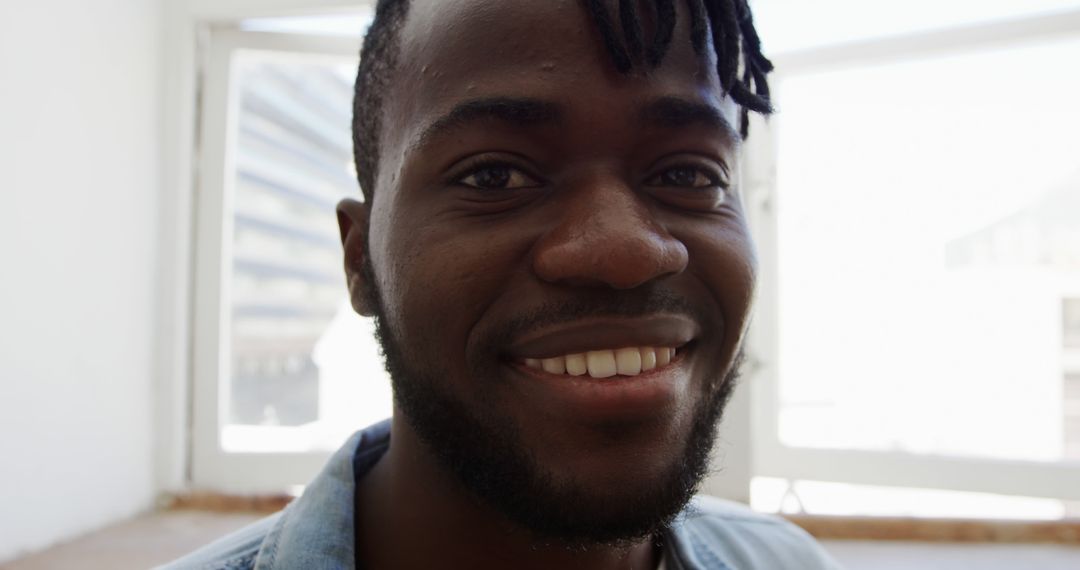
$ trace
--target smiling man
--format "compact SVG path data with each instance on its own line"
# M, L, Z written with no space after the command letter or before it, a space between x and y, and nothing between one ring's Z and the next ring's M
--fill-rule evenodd
M357 434L288 510L175 564L179 568L632 568L811 569L836 567L810 537L787 523L693 493L707 469L716 426L735 380L755 287L755 260L740 198L736 169L748 111L768 112L767 71L745 0L382 0L365 44L357 85L354 131L363 201L345 200L338 209L348 284L356 311L374 317L395 392L394 419Z

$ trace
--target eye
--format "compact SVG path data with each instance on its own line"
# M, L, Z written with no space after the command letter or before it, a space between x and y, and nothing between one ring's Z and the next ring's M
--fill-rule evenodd
M671 187L693 189L699 189L717 187L726 189L729 185L722 176L712 170L693 165L681 165L667 169L647 180L646 185L660 187Z
M464 175L457 179L456 183L470 187L485 190L506 190L535 187L540 186L540 182L519 169L507 164L494 163L475 166Z

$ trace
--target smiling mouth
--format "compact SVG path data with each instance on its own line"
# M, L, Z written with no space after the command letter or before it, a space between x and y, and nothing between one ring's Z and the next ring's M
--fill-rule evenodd
M675 347L646 347L628 347L610 350L597 350L540 359L526 358L522 362L526 367L556 375L577 376L588 376L594 378L630 377L669 366L678 351Z

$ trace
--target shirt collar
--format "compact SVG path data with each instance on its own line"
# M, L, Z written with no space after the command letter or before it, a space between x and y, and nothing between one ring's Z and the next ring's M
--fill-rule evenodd
M320 473L306 488L303 494L286 508L264 540L255 563L255 570L283 570L301 568L355 568L355 534L354 507L355 481L372 466L385 451L389 443L390 421L386 420L353 435L341 449L334 454ZM354 473L354 458L359 463L362 457L366 462L356 465L363 468Z
M327 568L350 569L356 568L354 507L355 503L355 482L370 470L390 445L390 420L385 420L353 435L331 458L319 475L308 485L303 494L284 510L263 542L254 566L255 570L289 570L297 568ZM685 524L686 509L665 534L666 552L670 570L675 570L687 567L730 568L709 542L696 536L692 528ZM693 512L693 501L688 511Z

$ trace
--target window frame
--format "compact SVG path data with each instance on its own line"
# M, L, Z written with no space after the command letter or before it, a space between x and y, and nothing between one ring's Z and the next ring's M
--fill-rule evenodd
M353 0L189 0L166 5L162 120L163 124L163 235L160 264L162 336L158 344L157 448L158 483L163 492L183 492L193 488L242 493L281 492L288 481L307 480L323 465L329 453L223 453L218 442L220 423L217 392L223 369L220 338L227 333L227 299L221 295L225 273L222 237L227 235L225 199L227 90L228 67L220 52L244 48L324 53L319 50L356 55L360 39L263 32L240 32L235 26L241 19L288 15L313 15L370 9L372 2ZM774 126L755 117L742 171L748 213L760 253L761 275L755 321L747 339L748 371L726 412L718 440L720 472L705 480L702 491L749 503L750 478L761 476L909 487L922 487L1080 500L1080 487L1070 483L1080 478L1080 466L917 456L910 454L799 449L782 446L777 435L777 345L776 218L772 206L775 183ZM775 54L777 79L806 71L1006 45L1060 36L1080 36L1080 9L1065 13Z
M799 448L782 444L778 434L779 406L779 347L777 215L775 206L777 178L776 123L754 118L744 160L744 187L748 211L759 252L761 275L755 321L746 343L752 364L751 391L754 476L886 486L937 489L1080 501L1080 462L1039 462L923 455L913 453ZM905 61L948 54L1014 46L1051 39L1080 38L1080 8L1065 12L801 50L774 55L775 71L771 77L775 92L782 92L784 79L812 72Z
M310 480L330 457L330 451L294 452L227 452L219 441L229 394L227 381L229 370L231 244L234 155L239 103L233 73L234 55L243 50L354 58L359 52L361 38L238 30L237 26L220 24L208 29L201 105L195 240L192 342L192 382L190 481L192 486L228 493L276 493Z

